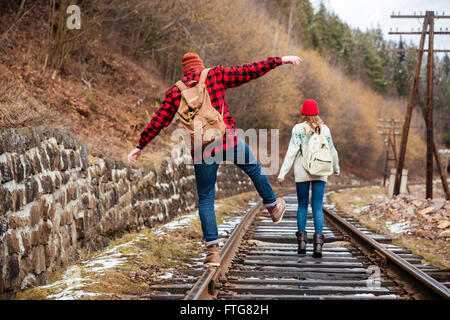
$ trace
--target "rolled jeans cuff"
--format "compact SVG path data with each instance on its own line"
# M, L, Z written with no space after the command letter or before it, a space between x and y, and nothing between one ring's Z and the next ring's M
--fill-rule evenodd
M206 247L207 247L209 246L217 243L218 244L220 243L219 239L215 239L217 240L207 241L206 242Z
M264 207L267 208L275 206L277 202L275 200L275 202L267 204L264 204Z

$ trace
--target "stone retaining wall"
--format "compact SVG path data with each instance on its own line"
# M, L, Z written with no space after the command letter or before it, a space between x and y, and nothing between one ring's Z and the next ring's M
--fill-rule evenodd
M186 164L181 156L164 162L158 170L131 169L123 163L89 156L86 146L78 142L69 134L55 129L39 128L35 129L0 130L0 298L10 298L17 290L44 283L52 273L87 253L107 246L111 238L124 232L165 222L180 214L193 210L196 206L195 180L192 165ZM233 165L221 165L216 190L218 197L254 190L252 182Z

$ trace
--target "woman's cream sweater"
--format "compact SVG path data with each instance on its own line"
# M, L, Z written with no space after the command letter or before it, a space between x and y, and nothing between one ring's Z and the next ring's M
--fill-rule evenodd
M317 176L311 175L304 169L302 161L302 154L301 150L306 150L308 144L313 132L312 128L305 122L293 126L292 134L288 149L278 177L279 178L284 179L285 176L289 171L294 163L294 168L295 182L301 182L318 180L327 182L327 176ZM321 129L327 140L333 157L334 174L339 174L340 172L338 155L333 143L329 128L325 125L321 125Z

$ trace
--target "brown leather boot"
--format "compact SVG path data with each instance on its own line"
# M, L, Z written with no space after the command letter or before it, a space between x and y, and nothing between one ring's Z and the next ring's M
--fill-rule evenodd
M305 231L300 231L300 230L296 232L296 233L298 245L298 254L306 254L307 238L307 232Z
M314 233L313 238L313 257L320 258L322 257L322 248L324 241L324 235L321 233Z
M271 216L272 220L274 224L277 224L281 222L286 209L286 204L284 199L282 198L277 198L275 206L267 208Z
M219 266L220 264L220 251L219 246L216 242L216 244L213 244L207 247L207 255L203 262L205 266L205 267L214 266Z

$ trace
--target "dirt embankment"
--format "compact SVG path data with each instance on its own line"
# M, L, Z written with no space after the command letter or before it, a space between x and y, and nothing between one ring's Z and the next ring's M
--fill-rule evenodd
M127 154L136 144L142 131L159 105L168 86L152 63L140 63L123 54L113 41L103 41L100 35L97 40L82 44L69 55L60 72L53 72L44 68L47 57L46 37L49 26L45 20L48 14L45 5L37 5L30 11L7 33L1 34L15 20L15 13L1 13L0 44L0 126L8 128L27 126L45 125L69 130L88 145L89 150L109 158L125 160ZM153 160L163 158L160 154L168 154L169 150L168 144L171 129L163 131L163 139L157 139L145 156Z

